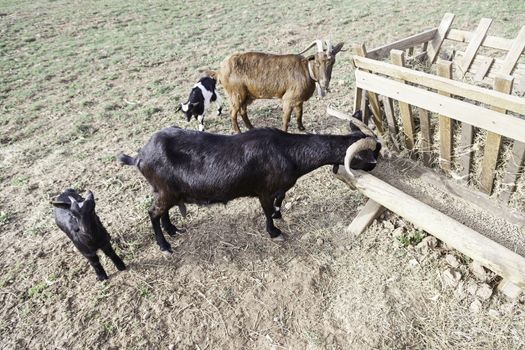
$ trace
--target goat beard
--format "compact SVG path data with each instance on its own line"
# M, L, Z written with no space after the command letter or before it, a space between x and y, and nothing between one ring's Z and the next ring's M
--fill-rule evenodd
M316 90L319 97L323 98L326 94L324 90L317 81L315 84L316 84Z

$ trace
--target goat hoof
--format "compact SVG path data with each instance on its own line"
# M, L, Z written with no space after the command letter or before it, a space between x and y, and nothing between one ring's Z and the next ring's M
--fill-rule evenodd
M170 245L168 244L165 246L161 246L160 249L163 253L172 254L173 252L173 251Z
M169 236L175 236L179 233L183 233L186 231L184 230L178 229L175 227L168 227L164 229Z
M104 281L109 279L110 278L106 275L97 275L97 280L100 281Z
M283 235L284 234L280 234L280 235L271 238L272 240L272 241L276 242L280 242L285 241L285 239Z
M282 215L280 211L276 211L272 214L272 218L277 219L283 218L282 217Z

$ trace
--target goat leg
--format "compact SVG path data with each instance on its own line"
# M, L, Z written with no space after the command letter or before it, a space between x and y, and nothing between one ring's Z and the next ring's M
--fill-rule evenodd
M271 218L278 219L282 218L281 209L282 203L285 197L285 192L279 192L275 198L274 205L274 210Z
M253 126L250 121L247 114L247 106L246 104L242 106L240 111L241 115L242 118L245 125L248 129L253 129Z
M102 248L102 250L106 256L108 256L119 271L121 271L126 270L126 266L122 260L116 253L110 244L108 244L108 245Z
M160 219L162 214L157 213L160 211L155 206L151 206L153 207L149 210L149 214L152 225L154 232L156 241L159 246L161 251L165 251L171 253L173 253L171 246L166 240L162 232L160 223Z
M170 236L174 236L178 233L184 233L185 231L186 230L178 229L171 221L169 215L169 211L166 211L161 217L161 223L162 227Z
M283 102L283 109L282 124L283 122L282 129L283 131L287 132L291 116L292 111L292 107L289 101L285 100Z
M100 262L99 258L96 254L91 256L86 256L90 264L94 269L97 276L97 280L100 281L106 280L109 278L108 277L105 271Z
M274 226L272 215L274 211L273 202L272 197L262 196L259 199L265 215L266 219L266 229L270 236L273 240L280 241L284 240L281 230Z
M294 112L297 120L298 130L303 131L305 131L305 128L302 122L303 110L303 105L301 101L294 109Z

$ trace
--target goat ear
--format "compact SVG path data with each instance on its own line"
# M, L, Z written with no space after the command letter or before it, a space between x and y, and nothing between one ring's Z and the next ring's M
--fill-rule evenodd
M339 51L340 52L344 44L345 43L341 42L339 43L335 46L333 48L331 52L332 55L336 55Z
M70 202L71 200L70 208L69 208L71 212L74 216L79 217L81 216L81 206L73 197L69 196Z
M356 126L351 120L349 125L351 132L357 132L357 131L361 132L361 131L358 126Z
M95 201L93 193L90 191L88 191L87 194L86 198L83 203L81 207L84 212L90 212L94 210L95 208Z

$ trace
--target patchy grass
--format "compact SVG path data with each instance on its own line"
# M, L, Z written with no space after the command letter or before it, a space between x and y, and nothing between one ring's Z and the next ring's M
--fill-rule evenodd
M261 211L256 199L235 200L227 206L191 207L183 220L175 209L171 215L188 233L169 239L176 253L168 258L156 248L146 210L151 206L150 188L135 170L118 168L113 157L121 151L133 153L157 130L170 124L196 129L196 121L187 123L174 111L199 76L199 68L215 69L228 54L244 49L286 53L300 51L316 37L345 42L347 50L351 43L364 42L370 48L438 24L445 11L457 13L456 26L475 28L481 16L495 18L490 34L513 37L525 21L524 1L431 1L422 6L420 1L272 1L256 4L231 0L216 2L129 2L113 0L80 3L68 0L0 1L0 209L0 263L1 287L0 328L3 348L167 348L171 343L177 348L312 348L342 349L428 347L515 348L524 343L522 304L494 319L488 315L488 308L504 309L505 301L495 296L478 316L467 313L471 296L460 299L436 283L439 263L431 258L423 271L407 270L408 249L392 251L389 236L371 231L354 245L343 232L364 197L350 192L333 177L330 169L321 169L300 180L284 201L293 205L277 224L290 238L283 246L267 240ZM95 191L98 213L130 269L118 273L108 258L100 257L111 281L97 284L92 269L54 224L49 198L67 187ZM343 133L348 126L324 114L327 103L349 111L354 80L349 51L338 54L329 96L324 100L313 99L306 104L304 121L308 132ZM279 126L281 117L277 101L256 101L248 111L255 126ZM209 117L206 124L211 132L230 133L229 117ZM417 244L416 236L408 244Z

